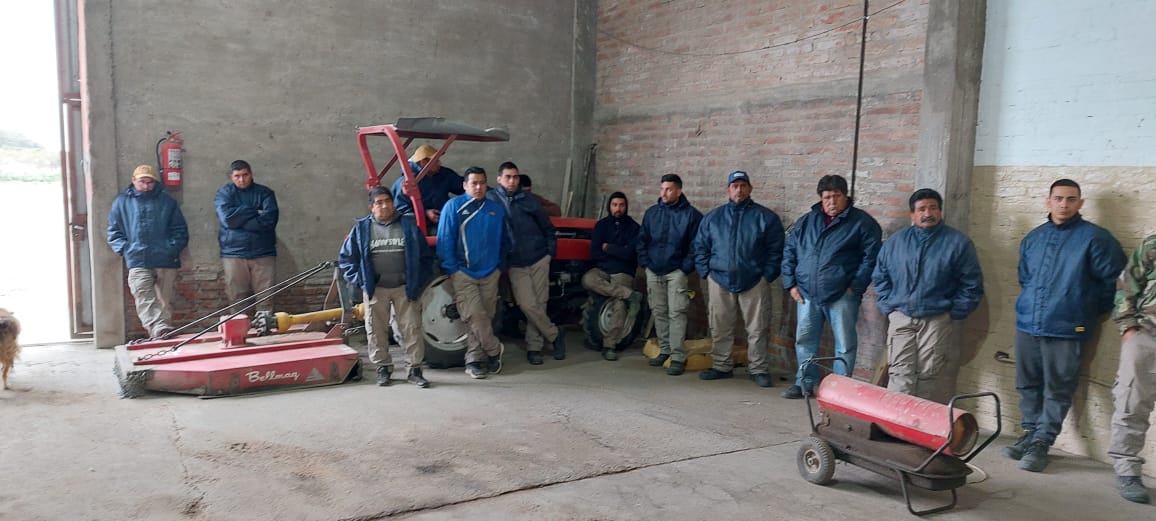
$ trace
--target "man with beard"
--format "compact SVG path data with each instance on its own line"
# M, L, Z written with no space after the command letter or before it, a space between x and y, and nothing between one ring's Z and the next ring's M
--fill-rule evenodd
M696 268L709 291L709 319L712 336L712 367L700 373L700 379L711 380L733 378L733 356L735 320L740 314L747 329L749 365L748 374L757 385L765 388L773 385L769 372L767 349L771 310L770 285L780 274L785 231L778 216L771 210L753 201L750 196L752 188L748 174L742 170L729 173L727 187L729 202L703 216L694 244Z
M945 403L954 393L954 389L940 388L958 371L959 357L953 342L954 321L962 320L975 310L983 294L982 273L973 243L965 234L943 223L942 196L932 189L919 189L911 196L909 202L912 226L898 232L885 241L878 256L873 279L879 310L889 318L888 336L889 390Z
M591 244L591 258L596 266L583 274L582 285L589 291L609 298L610 328L603 337L603 358L611 362L618 359L616 348L629 331L627 305L635 309L641 304L641 294L633 289L637 265L637 254L634 247L641 226L628 214L628 199L622 192L613 192L608 201L608 216L598 221L593 229Z

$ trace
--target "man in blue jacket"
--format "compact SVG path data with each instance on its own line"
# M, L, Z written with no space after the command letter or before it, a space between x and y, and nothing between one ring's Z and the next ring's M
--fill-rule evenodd
M703 217L694 242L695 265L700 276L708 285L709 299L709 321L712 334L712 367L700 373L700 379L707 380L732 378L735 318L742 315L747 331L749 365L748 374L759 387L771 387L773 383L769 373L767 347L771 310L770 285L780 274L784 243L784 231L779 217L771 210L750 199L752 188L748 174L743 171L735 171L728 175L728 203L711 211Z
M607 208L609 215L596 222L591 237L590 254L595 266L583 275L582 284L587 290L608 298L609 327L602 339L603 358L609 361L618 360L617 346L629 331L627 306L633 306L635 310L640 305L642 295L633 289L637 267L637 254L635 246L639 233L640 226L628 213L628 199L622 192L614 192L609 197Z
M386 387L392 383L393 360L389 352L388 331L391 316L396 318L398 342L406 354L407 381L425 389L431 385L423 376L421 365L424 358L424 342L421 331L422 325L421 294L431 278L434 256L413 215L397 213L390 189L378 185L369 192L369 215L356 221L339 252L338 264L347 282L363 291L363 312L368 340L368 357L377 367L377 385Z
M171 317L177 271L180 266L180 253L187 245L189 236L186 222L176 201L164 192L158 180L155 168L149 165L140 165L133 172L132 184L113 201L108 218L107 241L115 253L123 257L128 271L128 284L136 305L137 314L142 324L153 338L161 337L173 330Z
M532 365L542 365L542 352L544 341L552 342L554 359L562 361L565 357L564 332L552 322L547 314L550 262L556 253L556 234L555 229L543 207L531 194L521 189L519 170L513 162L504 162L499 167L498 186L486 194L487 198L504 206L510 231L513 238L511 248L507 251L508 276L515 301L527 319L525 339L528 362Z
M684 373L686 353L684 348L689 301L688 274L694 270L692 243L703 215L690 204L682 192L682 180L677 174L665 174L660 179L660 196L657 202L645 212L639 235L637 247L639 265L645 269L649 302L655 322L660 354L649 362L650 366L659 367L670 361L667 374L675 377Z
M932 189L919 189L909 198L912 226L896 233L884 242L878 256L873 279L879 310L889 318L888 336L889 390L946 403L955 392L944 387L952 378L939 379L958 372L959 357L954 343L954 321L962 320L975 310L983 294L982 273L973 243L965 234L943 223L942 196Z
M279 211L274 191L253 181L252 169L247 161L237 160L230 164L230 181L218 190L214 199L219 225L218 237L224 273L226 295L230 302L237 302L254 294L263 292L272 286L275 280L276 235L275 231L279 217ZM272 310L272 302L267 300L257 305L256 310Z
M415 184L420 191L427 232L432 235L438 224L442 208L452 195L464 194L464 179L451 169L431 162L438 150L429 145L421 145L412 155L409 160L411 169L415 176L428 169L428 174ZM413 213L412 202L406 191L412 191L412 185L406 185L404 175L396 180L392 187L397 210L402 213Z
M1020 398L1021 426L1024 432L1016 443L1003 449L1004 456L1018 460L1021 469L1033 472L1041 472L1049 463L1048 452L1060 432L1078 383L1084 345L1101 316L1113 308L1116 279L1126 264L1126 258L1119 242L1106 230L1083 219L1079 212L1083 202L1080 186L1070 179L1061 179L1051 185L1046 205L1049 211L1048 220L1030 232L1020 244L1019 279L1022 290L1016 301L1016 387Z
M441 209L437 237L437 254L446 273L451 277L457 310L461 318L468 326L465 373L472 378L481 379L500 372L503 347L494 334L492 326L492 314L497 302L499 276L510 242L506 221L506 211L503 205L486 198L486 171L478 166L466 169L465 194L452 199Z
M846 376L853 374L857 349L856 325L862 296L868 287L881 243L881 228L874 218L864 211L854 207L845 178L837 174L821 177L816 190L821 199L808 213L799 218L786 241L782 271L784 287L797 303L796 353L799 366L795 383L782 394L787 399L800 399L812 391L819 378L819 367L811 365L804 371L803 362L817 354L824 323L829 320L835 343L835 356L843 359L832 364L836 373Z

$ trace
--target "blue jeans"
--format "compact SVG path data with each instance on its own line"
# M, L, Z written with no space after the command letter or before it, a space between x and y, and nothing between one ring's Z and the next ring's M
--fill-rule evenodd
M834 373L850 377L854 368L857 349L857 336L856 327L861 297L853 294L845 294L837 300L828 304L820 304L811 299L806 299L804 303L797 305L796 354L799 365L796 376L796 384L805 389L813 389L820 378L819 366L809 365L804 372L803 363L808 359L818 355L820 341L824 323L829 320L835 342L835 356L844 359L833 364Z
M1016 362L1016 386L1020 400L1019 407L1022 415L1021 426L1025 431L1035 431L1033 439L1052 445L1061 430L1063 422L1071 406L1073 395L1078 388L1083 349L1082 340L1032 336L1021 331L1017 331L1014 345Z

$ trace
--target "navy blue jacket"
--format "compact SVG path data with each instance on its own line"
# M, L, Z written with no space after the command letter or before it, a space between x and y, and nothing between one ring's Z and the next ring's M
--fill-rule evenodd
M123 257L127 268L180 268L179 254L188 244L189 235L186 222L176 201L162 190L162 183L157 183L151 191L139 192L131 185L114 200L109 213L107 232L107 241L114 252Z
M432 209L441 210L451 197L449 194L459 195L464 193L464 178L448 167L441 167L436 174L424 177L418 183L424 210ZM401 187L404 175L396 180L391 189L394 197L395 208L398 212L407 213L413 212L411 199L403 193ZM411 161L410 166L416 176L420 173L420 165Z
M221 257L233 257L251 259L276 255L276 237L275 230L279 217L279 211L274 191L265 186L255 183L243 190L228 182L218 190L214 199L219 225L218 237Z
M881 228L872 216L852 205L835 217L830 225L826 225L826 216L820 204L815 204L811 211L799 218L786 241L782 271L784 288L788 290L797 286L805 299L816 299L819 304L829 304L842 297L850 287L854 294L861 297L870 283L877 255L881 245Z
M702 218L694 243L694 255L696 268L701 278L709 278L731 293L740 293L750 290L764 277L770 283L780 276L785 237L780 218L771 210L748 199L741 203L730 202L711 211Z
M509 230L507 225L505 208L502 204L486 198L476 200L466 194L451 199L443 208L437 231L437 255L446 273L451 275L459 271L475 279L481 279L502 268L506 253L510 246Z
M556 253L556 231L548 215L538 200L529 193L519 189L510 195L501 185L487 191L486 198L504 206L512 240L511 246L507 253L508 267L529 267L548 255L554 257Z
M1016 302L1016 326L1018 330L1033 336L1076 339L1083 339L1093 328L1098 316L1112 309L1116 280L1126 263L1126 258L1119 242L1106 230L1077 216L1057 227L1050 219L1030 232L1020 244L1019 279L1022 290Z
M962 320L976 309L984 293L982 273L974 245L970 239L961 232L945 224L940 224L930 229L911 226L894 234L884 242L878 256L873 279L879 309L885 315L896 310L911 318L926 318L948 313L953 320Z
M628 274L634 277L638 264L635 246L641 226L626 213L620 218L616 218L611 215L600 219L595 225L592 233L590 247L591 258L596 267L609 274ZM602 245L606 245L605 252Z
M692 244L702 217L701 212L692 206L684 195L680 195L679 200L670 206L660 200L645 212L641 226L637 248L639 265L658 275L666 275L678 269L689 274L694 269L694 260Z
M353 286L363 289L371 299L374 295L379 277L374 268L372 257L370 252L372 215L356 220L350 233L342 245L338 257L338 264L346 281ZM405 239L405 276L406 296L411 301L418 301L425 287L431 279L435 258L413 215L400 215L399 217Z

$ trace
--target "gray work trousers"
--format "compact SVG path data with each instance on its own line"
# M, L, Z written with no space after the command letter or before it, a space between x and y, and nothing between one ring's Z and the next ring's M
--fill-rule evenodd
M728 372L733 370L733 360L734 334L736 318L741 315L746 326L749 359L748 372L752 374L765 374L769 373L767 349L771 312L770 284L762 277L755 286L743 293L732 293L708 277L709 307L709 317L712 339L712 367L718 371Z
M684 362L686 358L685 343L687 324L687 312L690 301L687 274L677 269L665 275L658 275L646 268L648 299L655 322L656 332L661 354L669 355L672 361Z
M547 303L549 296L549 272L551 256L547 255L529 267L510 267L507 272L515 301L527 319L525 339L527 351L541 351L545 342L553 342L560 332L547 315Z
M1144 450L1145 436L1150 426L1150 416L1156 401L1156 339L1144 331L1139 331L1122 344L1117 378L1113 390L1115 410L1111 422L1111 432L1108 453L1112 459L1115 472L1118 476L1140 476L1145 459L1139 455Z
M234 303L272 287L275 280L275 257L269 256L251 259L228 257L221 257L224 270L225 286L226 295L230 302ZM273 309L272 300L267 300L256 306L257 311L269 311Z
M626 301L633 293L634 277L630 274L621 273L609 274L598 268L593 268L584 274L582 280L583 287L589 291L610 298L607 302L610 326L603 338L603 349L614 349L625 336L628 330L625 323L628 315Z
M467 348L465 355L465 363L484 363L488 361L488 356L499 356L502 351L502 346L494 334L492 322L494 310L497 304L498 286L501 271L496 270L482 279L475 279L459 271L454 273L451 278L455 295L455 302L461 319L468 325Z
M406 369L420 368L424 357L424 342L421 332L421 303L408 300L406 288L403 286L395 288L376 287L373 298L363 292L364 314L368 344L368 354L371 362L378 366L394 367L389 348L387 331L391 324L391 317L396 320L394 330L396 339L406 355Z
M947 364L954 359L958 364L958 357L949 356L953 338L953 322L948 313L922 318L912 318L899 311L893 311L888 315L889 323L887 340L889 371L888 390L894 391L930 400L940 400L938 389L940 385L939 376L948 371Z
M177 276L177 268L160 268L156 269L142 268L131 268L128 272L128 284L135 303L138 316L142 324L152 338L168 330L172 329L172 307L175 296L175 284Z

